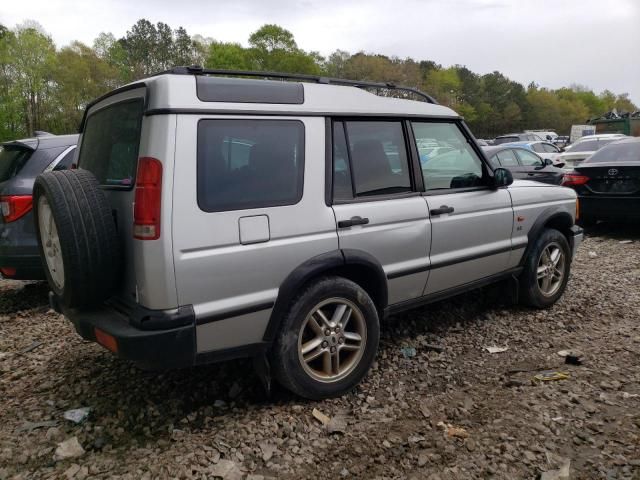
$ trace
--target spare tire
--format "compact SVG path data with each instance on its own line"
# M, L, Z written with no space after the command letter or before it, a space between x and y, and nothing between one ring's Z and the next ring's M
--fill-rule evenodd
M69 308L91 307L103 301L113 293L120 268L120 251L115 222L105 194L92 174L85 170L64 170L44 173L38 176L35 182L33 195L34 217L39 249L48 283L62 305Z

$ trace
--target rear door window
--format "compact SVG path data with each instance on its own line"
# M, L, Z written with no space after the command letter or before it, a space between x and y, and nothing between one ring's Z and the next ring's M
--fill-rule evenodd
M509 150L504 150L497 153L496 155L500 162L502 166L506 167L513 166L518 166L518 161L512 149L507 149Z
M346 145L348 149L353 187L355 197L408 192L412 190L407 151L402 125L401 121L345 121L344 125L346 140ZM339 168L340 162L334 164L334 168Z
M302 197L304 165L304 124L296 120L230 120L204 119L198 123L197 166L197 194L199 206L203 211L210 212L279 206L296 204Z
M132 188L135 178L140 138L143 108L143 98L120 102L106 107L88 116L84 129L81 148L77 165L92 172L96 177L101 185L116 188Z
M31 149L9 146L0 146L0 182L6 181L12 178L19 173L31 156L33 152Z

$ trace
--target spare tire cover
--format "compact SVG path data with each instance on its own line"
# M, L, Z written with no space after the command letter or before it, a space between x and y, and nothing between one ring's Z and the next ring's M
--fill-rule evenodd
M38 176L35 182L33 200L35 224L39 248L48 282L51 288L65 307L70 308L90 307L99 304L113 293L121 266L119 242L114 217L105 194L95 177L88 171L79 169L48 172Z

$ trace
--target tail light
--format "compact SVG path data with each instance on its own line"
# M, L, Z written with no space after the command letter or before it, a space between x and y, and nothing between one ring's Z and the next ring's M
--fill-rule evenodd
M9 223L17 220L29 212L32 208L32 195L13 195L11 196L0 196L0 209L5 223Z
M17 271L15 267L0 267L0 273L4 276L8 278L10 278L16 275Z
M144 240L154 240L160 237L161 194L162 184L162 165L160 161L154 158L148 157L140 157L138 164L136 181L134 213L134 238Z
M574 171L575 172L570 172L563 175L561 186L577 186L586 184L590 179L590 178L586 176Z

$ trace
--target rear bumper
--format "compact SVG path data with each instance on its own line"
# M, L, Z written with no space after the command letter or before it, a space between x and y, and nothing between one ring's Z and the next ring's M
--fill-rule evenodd
M140 306L134 311L126 312L109 305L105 305L92 310L63 309L62 313L72 322L76 330L84 339L98 343L110 350L119 357L130 361L146 370L161 370L194 366L196 357L195 324L193 310L189 308L183 308L173 311L146 311L154 323L149 330L141 315L143 310ZM51 293L50 300L53 308L58 311L62 311ZM168 328L161 328L163 318Z
M6 268L15 269L15 274L7 275L3 275L7 278L18 280L43 280L46 278L40 257L37 252L25 255L19 255L8 253L6 252L12 249L4 249L0 248L0 268Z
M640 219L640 196L621 196L587 195L583 196L579 196L581 216L587 218L605 220L625 220Z

